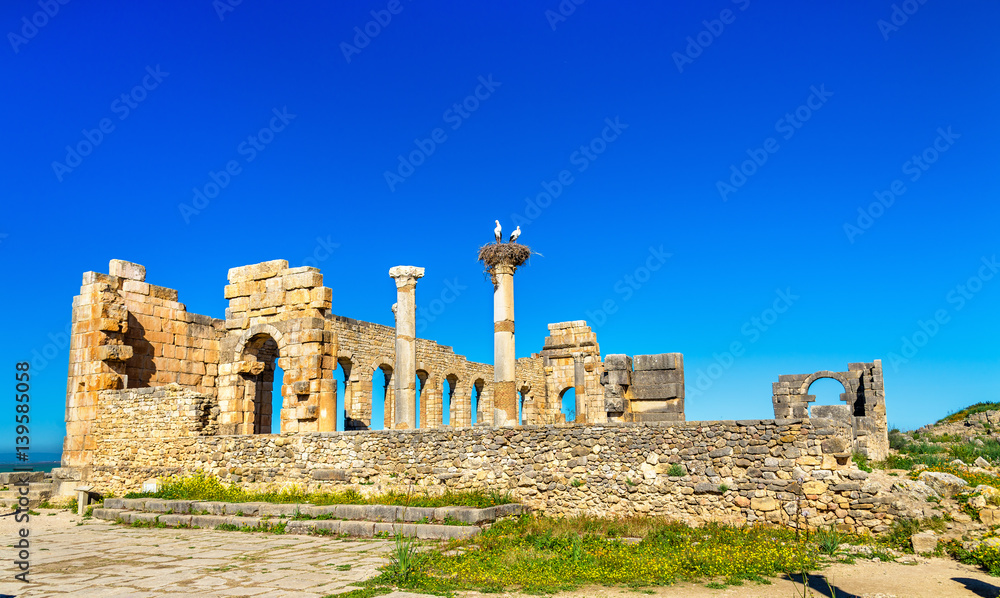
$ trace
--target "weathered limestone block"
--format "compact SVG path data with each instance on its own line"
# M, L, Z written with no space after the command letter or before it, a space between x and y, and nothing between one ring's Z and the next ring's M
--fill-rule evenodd
M146 272L145 267L139 264L117 259L112 259L109 263L109 275L141 282L145 280Z

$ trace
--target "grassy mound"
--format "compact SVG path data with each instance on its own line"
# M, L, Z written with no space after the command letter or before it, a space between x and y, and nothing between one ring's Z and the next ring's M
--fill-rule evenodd
M938 420L937 424L952 423L960 422L970 415L982 412L996 410L1000 410L1000 402L979 402Z

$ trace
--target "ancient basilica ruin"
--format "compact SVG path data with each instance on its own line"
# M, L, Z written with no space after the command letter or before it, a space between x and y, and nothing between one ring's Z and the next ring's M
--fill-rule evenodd
M386 307L394 302L395 328L331 314L332 289L324 285L321 270L277 260L229 269L224 294L229 303L223 319L188 312L175 290L148 283L143 265L112 259L107 273L85 272L79 295L74 299L63 462L56 475L74 483L85 479L101 492L134 491L146 478L201 471L247 485L367 484L383 489L406 483L457 489L496 487L513 490L525 504L553 511L700 513L699 517L782 520L781 500L796 478L827 484L848 466L852 450L883 459L888 450L881 361L849 364L847 371L781 376L771 391L775 420L687 422L684 415L684 361L681 353L602 356L595 332L583 320L552 323L544 340L527 336L540 349L529 357L514 359L513 277L519 264L485 260L494 285L494 364L477 363L432 340L416 338L414 313L423 268L401 265L388 271L397 293L387 284ZM843 405L810 408L809 384L826 376L844 384ZM838 513L856 498L833 498L829 521L859 526L865 518ZM575 395L575 420L567 422L561 408L570 389ZM281 388L280 412L272 412L272 388ZM280 418L280 434L271 434L273 418ZM337 430L337 411L343 410L343 430ZM284 372L279 386L274 384L276 367ZM581 494L575 505L568 502L567 493ZM342 369L342 394L334 375ZM381 422L372 422L375 410L384 414ZM376 397L385 404L373 411ZM866 527L881 525L869 517Z

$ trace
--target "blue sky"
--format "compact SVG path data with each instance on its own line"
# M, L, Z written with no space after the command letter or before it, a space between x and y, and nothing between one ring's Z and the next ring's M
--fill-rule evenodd
M8 340L0 346L0 365L33 359L33 441L39 451L61 444L70 306L85 270L105 271L111 257L143 263L150 283L177 288L188 310L222 318L227 268L272 259L322 267L337 314L391 325L394 291L388 268L412 263L428 270L417 289L424 337L436 339L474 360L492 360L491 290L475 260L476 247L492 239L493 219L525 231L521 239L540 253L516 277L518 356L540 351L548 322L586 319L595 327L603 353L683 352L686 360L689 420L770 417L771 384L779 374L846 369L848 362L884 359L889 421L913 428L975 401L1000 400L997 252L998 52L993 29L1000 5L985 1L767 3L757 0L614 4L591 1L484 3L388 1L324 3L193 1L115 5L14 0L0 7L7 45L0 50L8 143L3 148L0 260L7 280L1 306ZM12 417L0 417L0 436L8 438Z

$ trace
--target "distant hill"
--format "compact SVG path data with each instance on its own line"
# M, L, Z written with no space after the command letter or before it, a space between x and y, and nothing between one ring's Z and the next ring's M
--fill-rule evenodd
M987 411L1000 411L1000 402L979 402L947 416L937 421L936 424L955 423L964 420L970 415Z

